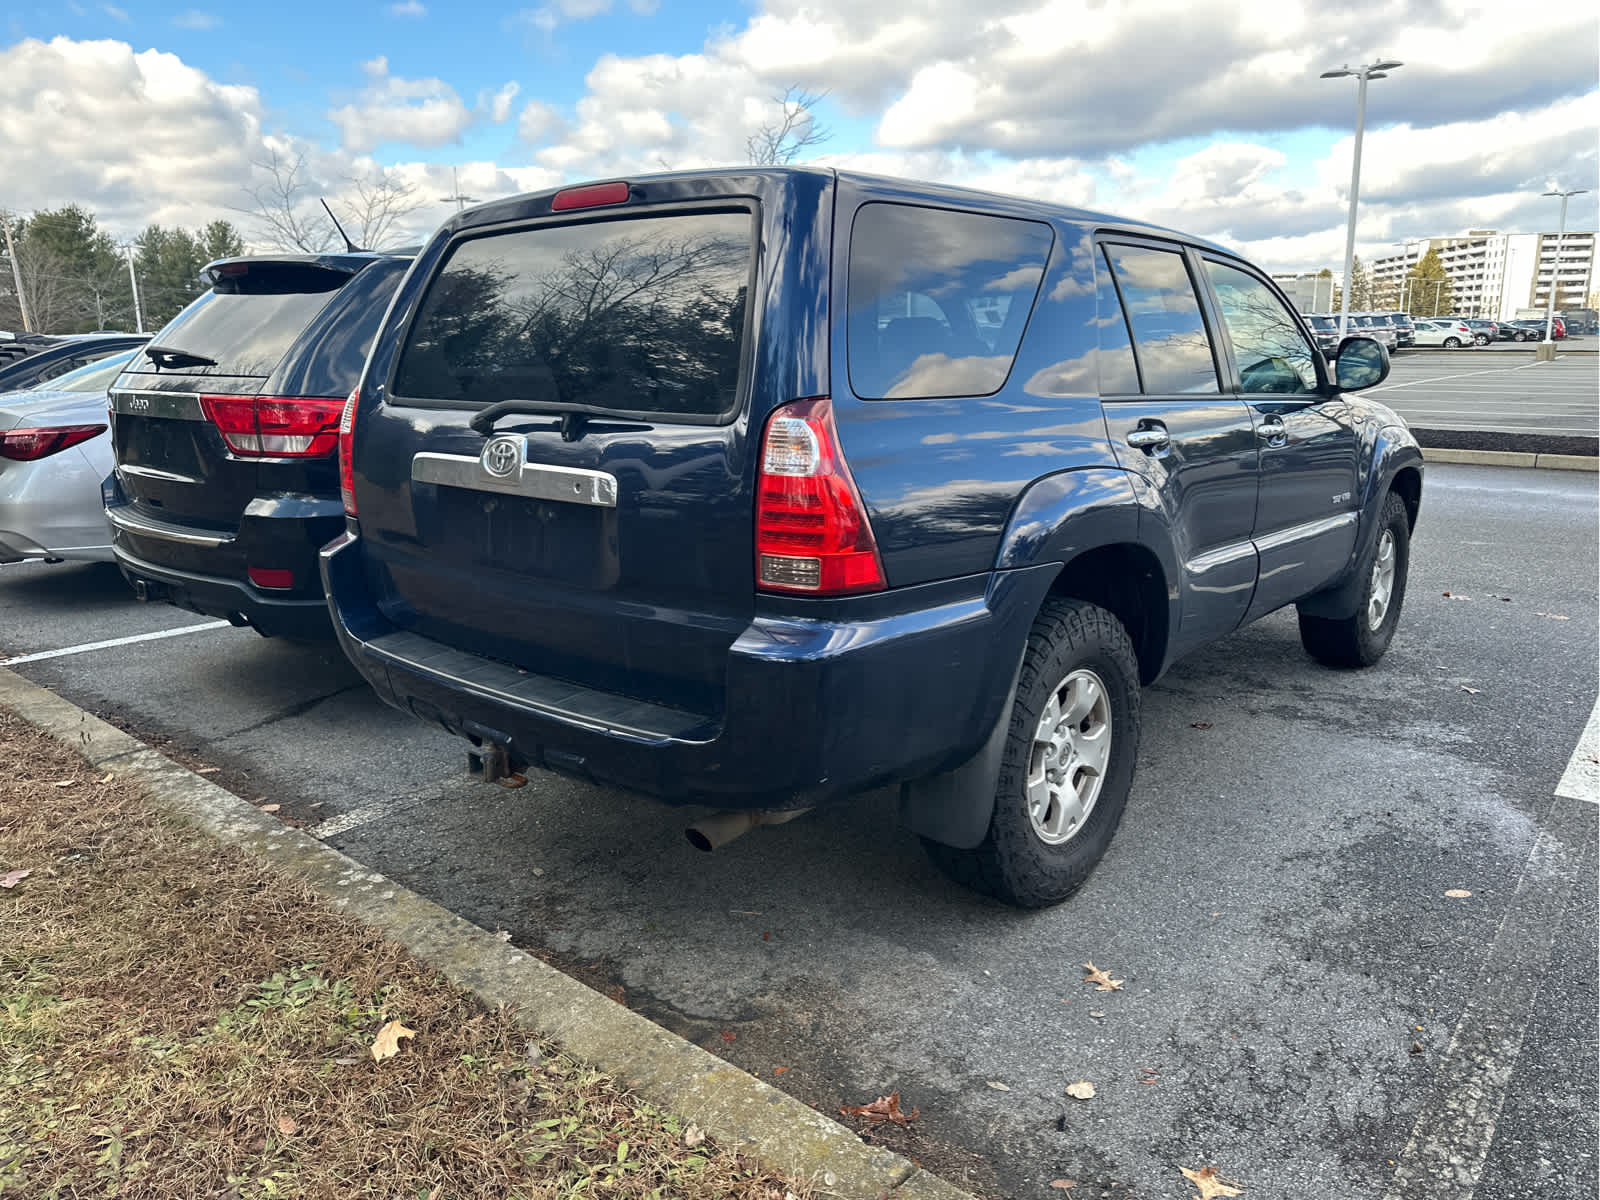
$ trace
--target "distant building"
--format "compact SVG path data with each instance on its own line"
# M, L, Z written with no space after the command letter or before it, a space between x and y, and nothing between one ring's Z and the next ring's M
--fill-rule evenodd
M1464 234L1411 241L1405 253L1376 258L1368 270L1377 295L1419 316L1434 316L1441 290L1406 280L1409 272L1431 248L1436 250L1450 283L1449 315L1503 320L1513 318L1519 309L1546 306L1553 279L1557 288L1555 310L1584 307L1595 287L1596 231L1568 231L1559 241L1556 233L1502 234L1492 230L1470 230Z
M1298 274L1274 274L1272 278L1301 313L1327 313L1332 311L1334 279L1331 273L1302 273Z

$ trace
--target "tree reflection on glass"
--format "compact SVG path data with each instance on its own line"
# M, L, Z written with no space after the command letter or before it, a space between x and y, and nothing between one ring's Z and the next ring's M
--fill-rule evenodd
M1196 296L1182 257L1174 252L1113 244L1106 248L1120 287L1124 307L1136 346L1145 394L1214 393L1219 389L1212 352Z
M578 406L613 411L713 416L731 409L737 384L751 256L751 217L742 213L704 213L531 229L473 239L457 246L425 297L402 358L396 385L399 394L483 405L513 398L561 407Z
M1318 379L1310 348L1292 315L1264 283L1245 273L1208 259L1206 266L1218 298L1238 364L1243 391L1251 393L1297 394L1316 391Z

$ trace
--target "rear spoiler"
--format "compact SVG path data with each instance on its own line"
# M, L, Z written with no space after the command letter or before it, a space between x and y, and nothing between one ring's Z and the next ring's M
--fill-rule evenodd
M350 253L307 254L272 254L229 257L212 261L201 269L201 278L208 285L214 286L222 279L244 274L256 267L303 267L323 270L353 276L374 262L383 259L408 256L401 252L356 252Z

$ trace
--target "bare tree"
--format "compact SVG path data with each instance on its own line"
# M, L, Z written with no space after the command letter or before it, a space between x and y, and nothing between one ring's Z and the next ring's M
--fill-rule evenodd
M792 164L803 152L826 142L832 137L831 131L816 121L814 109L826 96L828 92L812 93L797 85L791 85L780 95L772 97L778 108L777 119L762 126L747 138L747 157L750 164L764 166Z
M372 249L381 248L405 219L424 205L425 201L415 186L403 180L391 169L379 168L375 174L367 177L353 176L348 181L354 195L337 206L348 219L347 228L358 245Z
M252 164L258 171L258 182L245 189L253 203L237 209L255 219L262 239L269 248L286 251L321 252L333 248L339 241L337 234L311 196L305 153L297 150L292 159L286 159L274 148L266 161L257 161Z

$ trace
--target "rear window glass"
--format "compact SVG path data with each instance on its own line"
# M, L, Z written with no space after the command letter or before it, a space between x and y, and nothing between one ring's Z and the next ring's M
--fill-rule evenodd
M746 212L698 212L522 230L459 242L429 285L404 347L394 383L397 395L479 406L514 399L563 408L704 418L728 414L735 406L753 251L753 216Z
M123 350L104 356L93 362L51 379L47 387L41 390L80 392L101 392L107 390L135 354L135 350Z
M1048 224L1017 219L882 203L863 206L854 223L850 246L848 300L848 363L852 390L864 398L908 398L989 395L1000 389L1008 376L1035 299L1054 237Z
M1153 395L1176 393L1213 393L1219 390L1211 347L1194 288L1182 257L1178 252L1110 244L1107 248L1136 347L1144 393Z
M161 368L161 374L269 376L296 339L350 277L346 273L298 265L274 267L252 265L241 275L222 278L171 321L150 343L151 347L183 351L215 360L215 365L181 365ZM135 370L154 371L155 363L142 353L133 360Z

